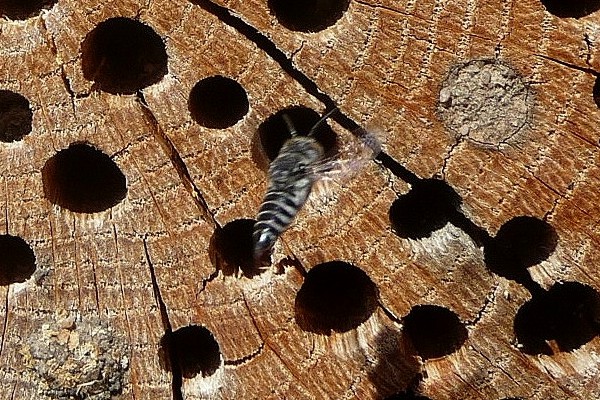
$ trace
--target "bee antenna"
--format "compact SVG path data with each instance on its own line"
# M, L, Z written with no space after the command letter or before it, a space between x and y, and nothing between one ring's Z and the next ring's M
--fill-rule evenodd
M287 113L284 113L282 116L283 119L291 135L291 136L295 136L297 133L297 132L293 123L291 119Z
M322 116L313 126L308 133L307 136L309 136L313 135L318 126L322 124L325 121L335 112L339 110L338 107L334 107L334 108Z

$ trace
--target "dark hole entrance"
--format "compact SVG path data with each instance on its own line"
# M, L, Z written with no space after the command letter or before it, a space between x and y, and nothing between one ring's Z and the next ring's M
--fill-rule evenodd
M211 332L204 327L195 325L190 325L165 334L160 341L160 347L158 353L160 363L163 368L171 372L178 370L184 378L193 378L200 374L203 378L212 375L219 368L221 360L221 352L218 344ZM176 366L171 364L176 362Z
M435 179L425 179L415 183L409 192L401 196L392 203L389 212L390 222L397 235L404 238L419 239L429 237L431 233L445 226L457 209L461 202L460 196L444 181Z
M15 20L23 20L39 14L42 9L50 9L58 0L0 0L0 16Z
M444 307L432 305L417 305L411 309L410 313L404 319L404 329L418 354L424 359L437 358L445 356L452 353L462 346L468 336L468 332L455 313Z
M600 74L598 77L597 75L592 91L593 99L597 107L600 108Z
M551 355L558 351L572 351L593 339L600 331L600 296L595 289L577 282L567 282L553 285L549 291L535 296L520 308L515 318L514 330L522 352L529 354L544 354Z
M265 270L254 264L252 232L256 221L253 219L239 219L227 223L223 228L216 230L211 239L209 249L209 253L214 265L217 269L222 271L224 275L231 275L236 274L241 270L245 276L250 278L259 274Z
M552 226L543 220L534 217L526 216L520 216L514 218L502 225L495 238L497 244L508 252L512 253L514 260L520 264L528 267L539 263L548 258L555 249L558 241L558 236Z
M307 135L313 126L319 121L321 117L318 113L311 109L303 106L294 106L280 110L266 119L258 128L257 139L258 139L256 144L260 153L265 155L269 163L275 159L284 143L291 137L289 129L283 117L284 115L288 116L299 135ZM325 120L315 130L312 136L322 145L325 151L325 157L334 155L337 145L337 136Z
M294 1L282 0L269 0L268 5L271 12L283 26L290 30L305 32L318 32L336 23L343 15L348 8L349 4L349 0L298 0Z
M36 268L35 261L35 256L30 246L21 238L17 236L5 235L0 235L0 285L4 286L14 283L23 282L32 276Z
M47 161L42 170L43 187L46 198L52 203L72 211L82 213L93 213L103 211L116 205L125 198L127 191L125 177L116 164L104 153L85 143L76 143L70 145L67 149L61 150Z
M558 17L565 18L580 18L588 15L600 9L600 0L540 0L548 12Z
M331 331L340 332L345 332L355 328L368 319L375 310L378 304L377 298L378 294L376 286L364 271L353 265L339 261L332 261L313 267L308 273L302 286L297 295L295 303L295 314L296 320L301 329L311 332L329 335Z
M244 89L239 83L232 79L221 76L214 76L200 80L192 89L189 97L188 108L193 119L199 124L207 128L222 129L232 126L247 114L249 107L247 95Z
M82 44L82 66L84 77L96 83L101 90L114 94L132 94L152 84L159 82L167 72L167 56L164 43L152 28L144 24L129 18L118 17L106 20L100 23L91 31L87 35Z
M32 129L32 113L29 102L25 97L17 93L7 90L0 90L0 141L5 142L12 142L20 140L26 135L30 133Z
M558 240L558 235L552 226L546 222L537 218L528 216L520 216L514 218L502 225L496 236L484 247L484 254L487 267L494 273L522 284L528 285L531 279L527 268L537 264L549 257L556 248Z

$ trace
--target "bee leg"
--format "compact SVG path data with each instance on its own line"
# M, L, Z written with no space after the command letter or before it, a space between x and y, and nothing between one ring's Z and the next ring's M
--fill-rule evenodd
M294 126L292 121L288 114L285 114L285 112L282 116L283 119L286 124L286 125L291 136L293 137L297 135L297 131Z

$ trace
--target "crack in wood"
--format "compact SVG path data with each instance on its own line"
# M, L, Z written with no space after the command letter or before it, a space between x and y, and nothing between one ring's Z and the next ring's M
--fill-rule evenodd
M49 45L51 51L54 56L59 68L59 74L65 88L70 97L72 110L74 117L76 114L76 107L75 100L77 96L72 87L69 79L64 68L64 63L60 61L60 58L55 40L52 34L47 27L45 18L41 18L41 24L48 39Z
M205 290L207 285L211 282L218 277L220 271L217 267L207 278L203 278L202 281L200 290L197 291L195 296L197 301L201 293Z
M482 351L476 347L472 345L471 344L470 348L480 355L483 358L492 366L496 368L506 375L511 381L517 385L517 387L523 383L518 381L503 367L503 366L491 360L489 357L482 353Z
M121 299L123 306L123 312L125 319L127 329L128 343L134 343L132 334L131 329L131 323L127 309L126 304L126 298L125 289L123 283L125 281L120 262L118 269L119 279L119 284ZM112 225L115 249L115 259L117 259L120 253L118 243L118 236L116 226L113 221ZM129 360L132 360L134 356L134 351L133 346L129 346ZM134 400L136 399L135 392L133 389L131 392ZM112 208L111 211L111 222L112 220Z
M303 379L299 376L298 376L296 372L283 358L268 342L264 337L262 331L261 331L255 318L248 303L244 292L242 290L242 299L245 306L248 311L250 317L253 325L256 330L258 335L262 342L261 347L266 347L273 352L273 353L280 361L284 367L288 370L291 375L296 381L301 386L309 393L312 393L307 386L303 383Z
M565 61L557 58L538 53L534 53L533 55L540 58L553 62L565 67L596 76L600 75L600 72L592 68L588 68L579 66Z
M229 366L236 367L246 363L250 362L261 354L264 349L265 345L265 342L263 341L258 348L254 351L242 357L235 359L228 360L224 360L224 364L225 366Z
M167 307L162 298L162 297L156 276L154 266L151 260L148 247L147 241L147 237L145 235L142 240L144 250L145 260L148 265L151 279L153 292L157 305L159 308L161 316L161 320L165 331L168 332L172 332L172 327L168 315Z
M487 398L474 384L469 381L468 381L458 372L463 372L459 370L456 369L461 368L457 365L455 370L455 368L452 369L452 374L458 378L458 380L462 382L467 386L473 391L479 395L481 399L483 399Z
M0 356L1 358L2 354L4 347L7 328L8 321L9 305L9 297L10 289L6 287L5 306L5 312L3 324L2 333L0 340Z
M8 183L6 178L3 179L4 184L5 204L5 234L9 235L9 198Z
M469 236L478 247L483 247L491 245L492 238L488 232L483 228L479 226L469 219L464 213L457 209L449 216L448 221L456 227L460 229Z
M95 295L95 300L98 313L99 314L100 314L99 295L96 272L93 262L91 265L93 279L93 283Z
M466 135L462 134L464 135L458 135L457 134L455 143L452 144L448 150L446 155L443 159L443 164L441 170L440 175L443 180L445 180L446 171L447 165L456 149L463 141L466 136Z
M546 376L548 376L555 385L566 394L570 397L568 397L569 400L578 399L584 399L575 393L570 389L560 382L556 377L551 370L546 367L544 358L539 358L537 363L534 364L542 368Z
M154 297L160 312L161 319L165 333L165 336L169 337L173 332L168 313L167 307L162 298L159 285L156 276L154 267L149 252L146 235L142 240L146 262L148 264ZM183 380L182 372L178 362L170 348L170 343L167 343L165 351L168 357L172 376L172 385L173 400L183 400L182 386Z
M142 92L138 90L137 98L143 113L149 123L153 128L155 137L163 148L176 171L184 187L190 194L197 207L201 212L206 221L210 221L217 230L222 229L206 202L200 189L196 186L191 177L187 167L181 156L172 142L162 129L155 115L148 105Z
M475 316L472 320L466 321L465 326L468 327L475 327L487 313L488 308L495 303L497 294L500 284L498 281L492 288L490 292L486 297L484 303Z
M593 43L589 35L586 31L583 35L583 39L586 46L586 51L585 55L586 59L586 64L591 68L592 51Z
M402 326L402 318L397 316L390 310L385 305L381 299L377 300L379 306L382 310L384 314L391 321Z
M74 259L73 262L75 267L77 280L76 284L78 293L78 305L77 309L82 310L82 285L80 281L81 274L78 261L78 243L76 231L76 216L73 212L71 223L72 221L71 239L73 246Z
M364 0L353 0L357 3L369 8L383 10L388 11L391 13L399 15L406 18L413 18L422 22L429 22L430 20L414 14L410 12L405 12L401 10L382 4L372 4ZM411 8L408 4L407 9Z

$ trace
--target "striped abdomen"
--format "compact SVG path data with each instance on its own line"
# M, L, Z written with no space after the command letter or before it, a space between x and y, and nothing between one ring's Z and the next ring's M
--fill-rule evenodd
M253 232L254 252L255 261L261 260L271 249L280 235L289 227L297 213L304 204L312 188L313 178L309 168L322 157L323 151L321 147L313 138L298 136L287 141L283 146L278 156L272 163L269 169L269 187L259 210Z
M312 186L312 182L304 178L301 182L297 182L282 190L278 187L268 191L260 208L254 227L253 237L254 241L254 251L255 257L260 257L273 246L279 236L289 227L300 208L304 205Z

